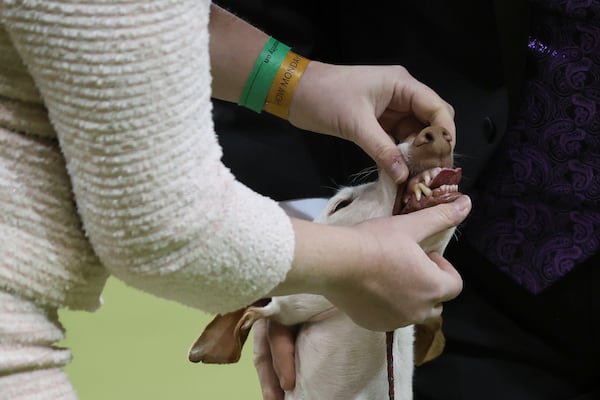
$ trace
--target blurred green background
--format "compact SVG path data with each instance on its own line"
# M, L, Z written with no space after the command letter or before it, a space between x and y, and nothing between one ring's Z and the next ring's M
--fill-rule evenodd
M142 399L146 400L231 399L260 400L261 396L256 374L252 364L252 337L249 337L240 362L232 365L210 365L190 363L187 359L187 350L213 316L205 313L149 295L127 286L116 279L110 278L103 294L104 304L96 313L60 311L61 321L66 329L66 339L59 344L72 349L74 360L66 369L81 400L101 400Z

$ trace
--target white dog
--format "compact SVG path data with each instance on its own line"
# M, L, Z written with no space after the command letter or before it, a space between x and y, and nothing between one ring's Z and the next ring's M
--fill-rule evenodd
M410 326L387 333L370 331L358 326L348 317L337 309L325 298L318 295L300 294L279 297L259 302L245 309L215 318L191 348L189 357L192 362L219 363L237 362L242 346L253 323L260 318L271 318L286 325L302 324L296 339L296 385L294 390L285 394L288 400L340 399L347 400L387 399L412 400L413 366L432 359L441 353L444 343L441 327L441 319L427 325ZM459 195L457 186L461 176L460 169L452 169L453 161L450 135L441 128L429 127L399 145L412 174L407 184L399 187L385 174L381 172L378 181L343 189L330 199L325 209L315 222L339 225L352 225L368 219L413 211L455 199ZM435 251L442 254L454 231L450 229L420 243L426 252Z

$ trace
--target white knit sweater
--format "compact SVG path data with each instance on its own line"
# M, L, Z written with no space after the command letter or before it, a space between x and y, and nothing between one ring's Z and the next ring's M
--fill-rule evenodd
M0 400L73 400L77 397L61 368L71 359L70 351L51 345L64 336L55 310L59 307L92 310L99 306L101 292L109 272L148 292L211 312L223 312L239 308L264 295L283 279L292 264L294 239L290 221L275 202L252 192L237 181L220 161L221 151L214 132L211 117L208 35L209 0L124 1L93 0L80 4L66 0L0 0Z
M100 0L81 3L65 0L0 1L0 289L30 299L44 306L67 306L86 309L96 308L107 270L132 286L212 313L236 309L258 299L283 280L291 265L295 240L289 219L273 200L258 195L239 183L223 164L211 117L211 83L208 44L209 0L145 0L118 2Z

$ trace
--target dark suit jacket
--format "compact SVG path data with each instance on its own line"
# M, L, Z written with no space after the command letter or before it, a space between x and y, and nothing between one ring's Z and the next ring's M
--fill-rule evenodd
M504 133L509 115L509 94L515 96L521 82L526 44L526 1L508 0L484 1L480 0L440 1L435 0L350 2L336 1L294 3L265 0L219 0L218 4L240 15L309 58L327 62L349 64L399 64L405 66L413 76L432 87L455 108L457 129L456 163L463 168L463 192L475 183ZM265 113L259 115L232 105L215 103L215 122L224 150L224 159L239 179L256 190L279 200L293 198L331 195L337 186L350 183L353 174L373 165L373 161L354 145L335 138L303 132Z

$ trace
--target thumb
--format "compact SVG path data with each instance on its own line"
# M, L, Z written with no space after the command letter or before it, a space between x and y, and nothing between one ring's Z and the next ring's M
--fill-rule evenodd
M408 168L400 150L389 135L383 130L376 119L371 117L371 122L364 127L366 134L358 134L357 144L393 179L395 183L403 183L407 178L409 173Z
M404 219L404 224L411 227L411 234L418 243L435 234L460 224L467 216L471 209L471 200L467 195L462 195L452 202L443 204L402 215Z

